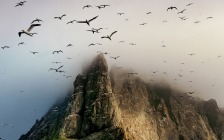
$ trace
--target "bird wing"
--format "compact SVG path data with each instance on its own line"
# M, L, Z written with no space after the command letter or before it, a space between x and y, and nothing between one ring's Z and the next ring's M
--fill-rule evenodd
M78 23L86 23L86 21L75 21Z
M36 26L41 26L41 24L31 24L27 31L29 32Z
M89 22L97 18L98 16L94 17L91 19L87 21Z
M20 38L22 36L20 35L24 32L19 32L18 34Z
M168 6L167 11L172 8L170 6L169 8Z
M118 31L115 31L111 33L110 37L115 33Z
M100 38L109 38L107 36L103 36Z
M67 15L65 14L64 14L60 17L62 18L63 17Z
M59 67L58 66L57 70L61 69L64 65L63 65Z

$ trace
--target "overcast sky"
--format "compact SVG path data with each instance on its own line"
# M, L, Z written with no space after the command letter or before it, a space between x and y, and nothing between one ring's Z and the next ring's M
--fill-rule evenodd
M35 120L41 118L55 101L61 96L65 95L72 88L72 83L75 79L76 75L82 72L83 68L97 53L97 51L107 52L111 53L106 56L109 66L115 65L135 71L148 82L165 81L172 87L177 88L185 92L196 91L196 96L206 100L212 98L216 99L220 107L224 107L223 98L224 100L224 77L223 73L224 69L224 17L223 0L215 0L211 1L207 0L186 0L182 1L178 0L103 0L29 0L22 6L14 7L20 1L13 0L1 0L0 3L0 47L9 46L11 48L0 49L0 124L13 124L0 127L0 137L12 140L18 139L20 135L27 132L35 122ZM32 21L37 18L42 19L41 26L33 29L37 34L31 37L24 34L19 38L18 32L29 27ZM65 24L70 20L85 20L98 16L95 20L91 21L89 25L81 23ZM57 73L53 71L49 71L50 68L56 68L62 65L65 73ZM109 35L114 31L118 31L112 37L112 41L105 39L101 39L102 36ZM103 28L99 33L93 34L87 30L93 28ZM95 6L104 4L111 5L100 10ZM53 18L64 14L67 15L60 20ZM63 53L55 54L51 54L55 50L62 50ZM175 9L167 11L169 6L176 6L178 10ZM87 46L92 43L100 43L103 45ZM111 59L110 56L120 56L117 60ZM82 8L88 4L92 5L92 8ZM60 61L62 64L54 64L53 61ZM181 15L176 13L186 9ZM34 56L30 51L38 51ZM26 44L18 46L19 42L23 42ZM70 43L74 45L71 47L65 47ZM191 6L185 6L190 3L194 3ZM178 17L183 17L187 20L182 20ZM68 78L62 75L73 76ZM122 15L117 15L117 13L125 13ZM145 14L150 11L152 14ZM195 24L194 21L201 21ZM144 25L139 25L143 23L148 23ZM132 46L130 43L137 44ZM156 71L155 75L152 71Z

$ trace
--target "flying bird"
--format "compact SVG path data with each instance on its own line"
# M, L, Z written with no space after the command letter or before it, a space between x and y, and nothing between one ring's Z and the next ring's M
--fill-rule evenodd
M124 13L117 13L117 15L122 15L126 13Z
M56 72L60 70L58 69L60 69L65 65L62 65L57 68L50 68L49 71L55 70Z
M57 50L59 51L53 51L53 53L51 54L58 53L59 55L60 51L62 53L64 52L61 50Z
M92 28L91 30L87 30L87 31L91 31L94 35L94 33L99 33L99 29L100 30L104 28L100 28L98 29Z
M73 46L73 44L69 44L65 47L69 47Z
M121 56L112 57L111 55L110 58L112 58L116 60L116 59L120 57Z
M30 50L31 53L35 55L35 54L39 52L31 52Z
M214 17L208 17L205 19L210 19Z
M98 5L100 6L95 6L100 9L102 8L104 8L111 5Z
M51 62L57 64L62 62L56 62L58 61L54 62Z
M31 24L29 28L28 27L27 31L23 30L21 30L18 34L20 38L22 33L23 35L24 33L32 37L33 35L34 34L29 32L33 29L33 28L37 26L41 26L41 24Z
M40 19L37 18L30 23L33 24L35 22L44 22Z
M186 9L183 10L177 13L178 14L183 14L184 11L186 11Z
M69 58L69 60L73 58L67 57L68 60Z
M24 42L20 42L19 44L18 42L18 47L20 45L24 45L25 43Z
M82 8L84 9L85 8L89 8L93 6L90 5L86 5Z
M194 3L190 3L185 6L190 6Z
M54 19L58 19L62 20L63 17L67 15L65 14L61 15L63 16L54 17Z
M85 23L90 26L90 22L97 18L99 16L96 16L92 18L93 19L82 21L75 21L78 23Z
M164 23L168 21L164 20L161 22Z
M191 54L187 54L192 56L196 54L192 53Z
M65 76L67 78L73 77L71 76L62 75Z
M137 45L134 43L129 43L129 45Z
M93 43L92 43L88 45L88 47L91 46L97 45Z
M201 21L195 21L194 23L196 24L200 22Z
M217 58L217 59L223 56L219 55Z
M4 51L5 48L10 48L10 46L5 46L1 47Z
M167 10L168 11L169 10L173 10L174 9L178 10L177 7L176 7L170 6L172 7L168 7Z
M22 1L18 3L17 3L15 7L19 6L23 6L25 2L28 2L26 1Z
M178 17L182 20L186 20L188 18L182 17Z
M142 25L146 25L148 23L141 23L143 24L139 24Z
M118 31L116 31L112 32L110 35L104 36L100 37L102 38L109 38L107 39L111 40L112 35L116 33Z
M73 20L68 22L67 23L67 24L71 24L75 21L77 20Z
M147 12L146 14L149 15L147 14L151 14L151 12Z

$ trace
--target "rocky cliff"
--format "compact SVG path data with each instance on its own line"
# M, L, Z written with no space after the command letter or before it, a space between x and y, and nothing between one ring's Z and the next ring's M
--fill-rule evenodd
M56 139L61 140L131 140L224 140L224 113L219 109L215 100L204 101L192 98L185 94L178 93L163 84L151 85L145 82L136 76L132 75L127 76L127 72L115 69L108 72L108 66L103 54L100 54L92 63L84 76L78 75L74 83L74 92L70 95L68 95L63 103L54 105L42 119L37 121L27 134L21 136L19 140L52 140Z

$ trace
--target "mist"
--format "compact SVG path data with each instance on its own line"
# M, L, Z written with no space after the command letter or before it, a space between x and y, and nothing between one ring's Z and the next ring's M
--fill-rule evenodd
M105 56L110 69L113 66L122 67L131 71L137 72L139 77L152 84L159 83L167 83L172 88L185 92L196 91L196 96L204 100L215 99L220 107L224 107L223 99L224 83L223 73L224 69L224 42L223 38L224 32L223 24L224 26L223 9L224 1L216 0L212 2L201 0L192 2L195 3L189 7L185 6L193 1L165 1L161 0L157 1L153 0L130 1L124 0L118 1L88 0L84 1L72 0L60 1L62 0L40 0L36 1L28 0L23 6L15 7L16 1L1 0L0 5L0 15L1 21L0 32L0 47L7 46L11 47L4 49L0 48L0 109L1 113L0 118L0 137L7 139L14 140L18 139L20 135L25 133L29 130L36 120L41 118L56 101L65 97L67 93L73 90L73 83L77 74L83 74L99 51L110 53ZM32 21L37 18L42 19L41 26L32 30L38 34L31 37L26 35L18 36L18 32L29 27ZM79 23L67 24L68 21L75 20L84 20L92 18L98 16L95 20L91 21L90 26ZM66 73L58 73L54 71L49 71L50 68L57 68L63 65L62 70ZM98 33L93 34L87 31L92 28L104 28ZM114 31L118 31L112 36L112 40L100 38L103 36L109 35ZM96 8L95 5L107 4L111 6L100 9ZM175 6L179 9L167 11L168 6ZM54 17L63 15L67 14L62 20L54 19ZM62 50L64 53L54 54L51 53L56 50ZM181 15L176 13L184 9L188 9ZM89 46L90 43L101 43L102 45ZM82 8L88 4L92 5L92 8ZM184 16L188 19L183 21L179 17ZM38 53L34 55L29 51L37 51ZM110 57L121 56L115 60ZM70 47L65 47L70 43L74 45ZM122 15L116 15L120 12L126 13ZM17 44L24 41L24 45ZM62 62L55 65L55 61ZM193 23L200 20L198 24ZM139 25L143 23L148 23L145 25ZM145 14L150 11L152 14ZM214 17L209 19L206 17ZM137 45L129 45L133 43Z

